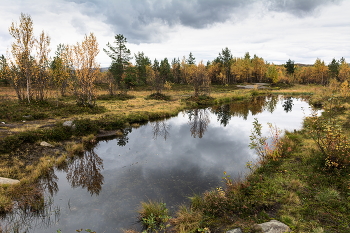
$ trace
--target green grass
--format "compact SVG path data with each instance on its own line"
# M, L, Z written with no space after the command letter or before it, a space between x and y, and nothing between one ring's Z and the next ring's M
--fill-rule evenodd
M55 117L67 117L79 114L79 115L86 114L93 114L102 113L106 111L105 107L97 106L93 108L80 107L73 103L67 103L59 101L60 102L54 101L36 102L29 104L25 102L21 103L17 101L7 100L5 101L1 101L0 106L0 121L9 122L16 122L26 120L26 121L33 120L38 120L50 118Z

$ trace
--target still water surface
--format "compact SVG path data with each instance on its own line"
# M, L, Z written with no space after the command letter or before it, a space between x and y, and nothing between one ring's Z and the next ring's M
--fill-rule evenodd
M141 201L146 201L150 199L164 201L173 213L179 204L188 203L188 197L224 185L222 181L223 171L232 177L243 177L248 171L245 164L256 159L254 151L249 149L249 137L251 133L253 121L256 117L263 126L263 131L268 132L267 122L275 124L278 128L288 130L300 129L305 115L309 115L310 110L307 102L296 98L271 97L254 98L251 102L241 102L181 112L178 116L163 121L151 122L137 128L124 129L124 136L106 141L101 141L93 148L85 152L83 156L74 158L63 168L54 170L51 177L42 183L52 192L47 192L46 197L47 208L39 214L24 214L20 211L1 220L1 226L16 227L22 232L26 229L30 232L56 232L60 229L63 233L88 228L99 232L122 232L122 229L141 229L137 222L137 211Z

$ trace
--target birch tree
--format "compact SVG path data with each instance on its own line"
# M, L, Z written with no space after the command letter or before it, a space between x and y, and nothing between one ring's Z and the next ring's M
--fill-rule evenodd
M70 48L71 61L74 68L74 74L71 81L75 96L76 96L78 105L87 106L91 107L95 105L95 97L94 82L98 75L100 66L95 59L99 52L98 45L96 38L92 32L89 36L85 35L85 37L82 43L78 43Z
M36 61L33 74L35 75L34 84L35 85L34 89L37 101L38 100L43 101L46 97L46 93L48 88L49 82L49 70L48 72L49 64L49 59L50 47L49 49L50 41L50 36L46 35L44 31L43 30L39 37L36 41Z
M202 61L198 64L198 66L193 64L188 66L185 73L186 75L186 79L189 84L191 84L194 90L194 97L198 97L201 94L209 94L210 89L209 91L211 81L205 66Z
M12 44L11 48L11 52L14 60L11 65L17 67L14 67L15 72L11 80L16 92L18 99L22 102L25 98L30 104L32 97L32 66L33 60L31 55L35 41L33 29L33 22L30 16L25 14L21 13L19 25L13 21L9 29L10 34L15 40Z
M314 64L313 69L313 75L316 81L317 82L323 85L327 84L328 82L328 68L325 64L323 60L322 62L319 58L317 58Z

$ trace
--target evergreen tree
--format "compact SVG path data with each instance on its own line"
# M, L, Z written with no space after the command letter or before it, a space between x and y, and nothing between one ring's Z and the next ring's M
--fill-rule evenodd
M335 60L335 58L333 58L331 62L328 66L329 71L330 75L331 78L335 78L338 79L339 72L340 62Z
M154 71L158 71L159 73L160 67L159 63L157 59L155 59L153 63L153 66L152 67Z
M295 68L294 61L293 61L290 59L289 59L284 66L286 69L287 74L293 75L295 71Z
M174 58L172 61L171 65L172 69L172 74L174 82L179 83L181 83L182 82L181 77L181 66L179 58Z
M230 50L226 47L225 49L222 49L222 52L218 54L220 55L214 61L220 64L221 74L222 78L220 79L226 80L225 83L230 83L231 81L232 76L230 71L231 63L232 65L232 60L233 58Z
M131 54L130 50L126 48L127 39L121 34L119 34L115 36L115 40L114 42L116 46L113 46L108 42L107 46L109 50L105 49L103 49L106 54L113 60L109 69L113 75L114 78L118 86L120 87L125 69L129 65L129 61L130 61L132 57L130 56Z
M135 64L137 71L137 75L139 84L145 84L146 82L146 78L147 76L146 71L146 67L150 65L151 65L151 60L146 56L145 56L143 52L138 52L138 54L134 54L135 58Z
M230 50L226 47L225 49L222 49L222 51L217 58L217 62L218 61L224 65L225 67L229 67L230 66L229 62L230 63L232 58L233 58Z
M0 58L0 83L9 84L8 76L10 75L10 71L9 67L7 63L7 60L4 55L1 55Z
M160 70L159 68L160 74L160 75L164 81L172 81L172 78L170 65L167 58L165 58L161 61L160 66Z
M191 65L194 65L195 63L195 58L193 56L192 52L190 52L189 56L190 57L186 60L187 64Z

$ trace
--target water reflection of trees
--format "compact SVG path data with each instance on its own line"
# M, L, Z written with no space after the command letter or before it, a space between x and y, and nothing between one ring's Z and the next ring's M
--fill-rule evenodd
M124 146L128 143L129 137L128 139L128 134L132 132L132 128L130 127L128 128L124 128L122 131L122 135L118 136L117 141L117 145L120 146Z
M46 170L39 181L39 183L44 190L48 190L47 191L51 196L55 195L58 191L58 186L57 181L58 183L58 177L56 176L55 171L53 168L50 168Z
M280 100L278 96L272 96L266 97L264 96L252 97L249 101L239 101L228 104L213 106L211 110L217 117L218 122L224 126L228 124L232 117L238 117L242 118L246 121L249 114L254 115L261 113L265 110L269 111L271 114L275 110L278 102ZM292 110L293 101L291 98L287 98L283 106L286 112Z
M195 109L191 110L188 110L187 112L189 119L190 130L191 134L194 138L197 136L200 138L202 138L210 122L209 115L209 113L207 109Z
M72 161L68 163L67 167L64 169L67 173L67 179L73 188L80 187L85 188L89 191L91 195L95 194L98 195L101 190L104 178L101 172L103 169L103 160L95 153L93 149L84 152L84 154L80 156L75 156Z
M52 197L58 192L58 178L55 173L55 169L51 167L43 170L41 176L36 183L26 183L19 185L16 189L14 196L15 204L11 212L0 216L0 232L35 232L35 229L44 228L42 229L49 228L58 221L60 214L60 210L58 206L54 206L53 199ZM102 187L104 176L100 173L103 169L103 161L92 149L86 151L81 155L77 155L69 159L65 165L59 168L67 172L67 179L73 188L78 187L86 188L90 193L91 195L100 193Z
M164 138L164 140L166 140L169 134L170 125L166 122L168 121L162 120L164 121L156 121L151 123L153 134L153 138L156 139L157 139L158 136L160 136Z
M288 113L288 112L292 111L292 108L294 104L293 103L293 99L291 97L287 97L282 105L282 106L284 109L284 111Z
M273 113L277 106L277 104L279 100L280 99L276 96L270 96L269 98L268 96L265 104L265 107L268 112Z
M47 228L54 224L58 221L60 213L59 207L54 205L52 198L52 196L58 192L58 187L57 183L58 179L54 172L54 168L49 168L44 170L40 179L35 183L24 183L17 187L14 196L15 203L11 212L0 216L0 226L1 232L35 232L35 229L40 228Z

